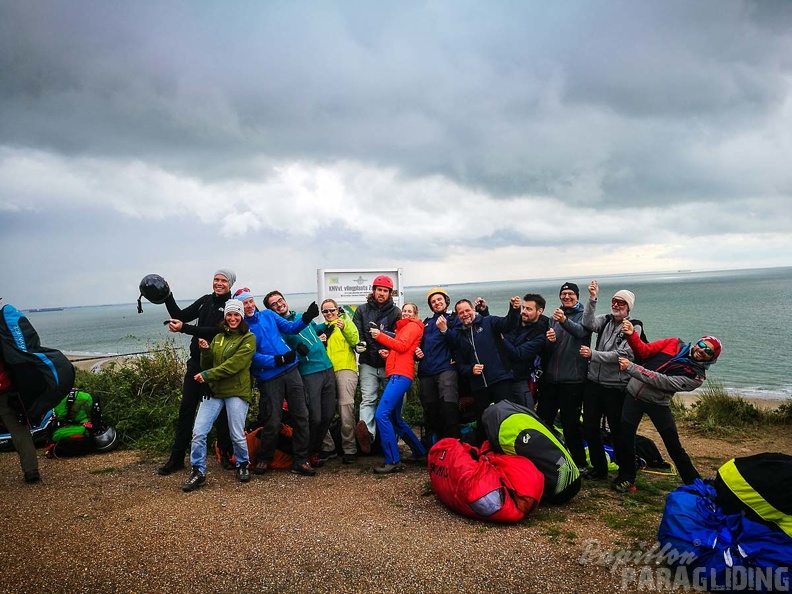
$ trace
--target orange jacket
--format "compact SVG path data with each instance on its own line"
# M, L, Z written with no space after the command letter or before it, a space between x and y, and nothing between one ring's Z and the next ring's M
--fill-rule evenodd
M403 318L396 323L396 332L393 338L382 332L377 336L377 341L391 351L385 362L386 376L399 375L413 379L415 366L414 352L419 345L424 331L423 323L417 318Z

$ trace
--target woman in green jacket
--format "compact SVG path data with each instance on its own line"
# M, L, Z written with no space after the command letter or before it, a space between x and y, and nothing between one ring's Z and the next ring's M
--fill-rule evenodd
M204 339L199 339L201 372L195 375L193 379L209 388L200 405L194 423L190 457L192 468L191 475L181 488L186 492L193 491L206 481L206 461L207 435L221 410L225 407L237 466L236 470L237 478L241 483L250 481L249 462L244 427L251 397L250 365L255 351L255 339L243 317L244 313L241 300L229 299L224 306L224 318L219 331L210 344Z

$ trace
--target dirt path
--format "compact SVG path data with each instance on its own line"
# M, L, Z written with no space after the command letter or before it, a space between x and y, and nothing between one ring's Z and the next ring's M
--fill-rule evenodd
M312 479L281 472L255 477L247 486L236 482L233 474L210 462L208 483L195 493L184 494L179 487L185 476L160 477L155 473L159 461L142 459L137 452L121 451L78 459L41 461L42 484L22 484L16 453L0 453L3 537L0 541L1 592L451 592L592 593L621 591L620 577L601 565L579 563L588 539L596 539L602 549L617 550L636 546L602 520L604 512L628 515L643 512L601 483L585 483L580 495L563 507L540 506L525 522L507 527L464 519L448 511L429 491L428 475L422 466L397 475L376 478L369 470L380 458L361 458L356 465L344 466L334 459ZM719 466L733 456L770 451L792 452L792 437L785 431L748 440L713 440L694 436L682 429L683 442L704 476L712 476ZM652 511L639 520L656 527L661 515ZM648 488L660 477L642 476L638 486ZM644 423L640 433L657 438Z

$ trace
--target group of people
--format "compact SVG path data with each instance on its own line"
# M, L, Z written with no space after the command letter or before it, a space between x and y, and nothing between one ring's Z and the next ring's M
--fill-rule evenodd
M232 270L220 269L213 276L213 291L182 310L170 293L164 302L170 315L169 330L193 336L172 452L158 473L166 475L185 467L184 459L189 443L191 472L182 489L190 492L206 481L206 438L215 421L222 466L235 469L241 483L271 468L285 403L292 427L293 472L307 477L336 454L336 443L329 430L334 415L339 412L341 462L353 463L359 451L367 455L379 444L384 462L372 470L381 475L400 471L403 467L397 439L401 438L412 452L406 461L425 460L428 447L443 437L461 438L463 409L477 428L472 440L484 440L481 416L488 405L507 399L534 411L551 428L559 416L566 447L585 478L596 480L608 477L608 464L601 436L601 421L607 419L619 472L612 485L619 491L635 491L634 437L643 414L647 414L655 425L685 484L699 476L680 442L669 404L674 393L693 390L704 381L707 368L719 357L723 345L710 335L690 345L676 338L646 343L641 321L630 318L636 296L628 290L617 291L611 299L609 313L597 315L598 281L590 281L586 302L581 305L578 285L567 281L559 290L559 306L545 316L546 300L534 292L511 298L506 316L490 315L485 299L451 301L447 290L436 286L427 293L428 316L421 322L418 305L408 302L400 309L393 300L394 281L383 274L374 279L369 297L351 316L333 298L311 304L302 315L291 310L282 293L273 290L265 296L260 311L248 287L232 292L236 277ZM401 416L403 399L417 375L426 432L421 440ZM254 380L257 385L260 444L252 467L244 431ZM355 396L359 381L361 397L359 412L355 413Z

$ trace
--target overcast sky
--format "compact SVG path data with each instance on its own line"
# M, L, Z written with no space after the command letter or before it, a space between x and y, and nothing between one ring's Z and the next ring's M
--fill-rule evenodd
M407 285L600 275L647 271L727 269L792 265L792 2L685 1L675 2L353 2L150 2L3 0L0 4L0 295L20 308L130 302L137 298L139 281L147 272L164 275L178 299L209 293L214 270L229 266L258 295L274 288L287 292L316 290L316 268L402 267Z

